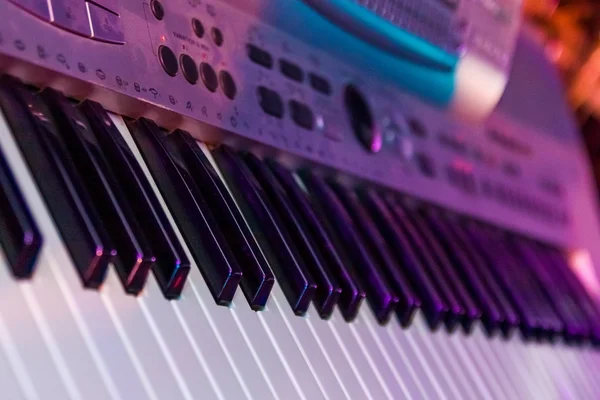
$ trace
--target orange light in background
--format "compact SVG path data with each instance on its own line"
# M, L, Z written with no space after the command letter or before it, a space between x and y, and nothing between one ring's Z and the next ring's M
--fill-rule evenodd
M589 293L599 300L600 298L600 283L598 280L590 254L587 250L580 249L569 252L569 267L573 270Z

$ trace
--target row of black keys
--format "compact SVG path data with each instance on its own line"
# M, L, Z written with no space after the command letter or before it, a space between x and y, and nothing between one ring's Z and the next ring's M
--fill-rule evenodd
M600 340L600 315L594 302L571 271L558 250L475 223L374 188L352 189L304 170L294 174L276 162L221 146L211 152L224 180L189 133L179 130L169 134L147 119L125 121L144 160L217 304L229 305L239 285L253 310L263 309L276 277L295 314L302 316L313 302L322 318L328 318L337 306L346 320L353 321L365 297L380 323L385 323L395 314L403 326L408 326L417 308L422 309L432 330L444 324L450 332L461 326L467 333L479 318L489 333L500 332L507 336L518 327L525 338L553 338L560 335L577 342L585 339ZM52 89L35 92L7 75L0 79L0 106L85 286L96 289L103 283L109 263L113 263L127 293L138 294L152 269L165 296L170 299L179 297L191 265L134 154L102 106L89 100L76 105ZM31 277L42 239L4 160L0 164L0 239L15 277Z

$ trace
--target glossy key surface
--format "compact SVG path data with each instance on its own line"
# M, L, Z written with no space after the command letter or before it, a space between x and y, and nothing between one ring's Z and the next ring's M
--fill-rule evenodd
M176 298L180 295L190 264L183 249L136 159L119 131L107 113L100 104L88 100L77 106L85 116L100 145L104 156L114 171L119 171L114 175L131 209L145 236L156 259L152 268L155 276L166 298Z
M51 214L85 287L98 288L104 280L109 263L116 253L89 196L73 162L70 158L49 111L39 97L14 79L5 76L0 79L0 102L2 110L11 128L16 141L19 146Z

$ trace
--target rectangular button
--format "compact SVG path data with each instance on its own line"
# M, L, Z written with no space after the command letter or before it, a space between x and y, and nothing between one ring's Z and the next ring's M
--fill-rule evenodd
M125 40L122 22L120 17L94 4L88 2L86 4L89 14L91 29L91 37L97 40L118 44L124 44Z
M301 83L304 79L304 73L301 67L294 63L288 60L280 59L279 61L280 71L283 75L290 79Z
M53 23L63 28L80 34L86 36L91 36L91 27L87 12L87 3L83 0L51 0L50 2L52 10Z
M303 268L305 273L313 278L317 286L314 302L319 313L322 318L328 318L332 313L341 293L341 289L324 268L324 259L314 244L299 214L288 198L285 192L271 171L264 162L248 152L244 157L246 163L260 184L274 209L272 211L278 215L283 224L281 228L286 230L300 258L299 266Z
M1 151L0 152L0 243L13 275L18 278L28 278L32 276L42 243L42 237L25 201L19 189L12 173Z
M50 21L50 15L49 4L47 0L9 0L14 4L44 20Z
M152 268L159 285L165 297L169 299L179 298L191 265L161 206L134 155L110 117L100 104L90 101L84 101L78 107L85 115L101 147L103 153L113 169L120 172L115 176L128 202L149 243L156 260Z
M62 142L52 118L42 101L17 81L4 75L0 80L0 104L12 130L14 136L39 188L85 287L98 288L104 280L108 264L116 254L90 199L84 189L83 183Z
M268 69L273 69L273 58L270 53L252 44L248 44L246 48L249 59L256 64L257 64Z
M284 105L280 95L276 92L260 85L258 92L259 103L263 111L267 114L275 117L281 119L284 114Z
M145 284L148 273L155 259L150 249L142 230L138 224L112 171L102 154L102 150L96 138L84 117L65 97L52 89L45 89L40 95L50 110L57 125L57 130L62 137L71 158L79 173L84 177L83 182L92 201L117 251L117 255L114 262L122 283L127 292L133 294L139 294Z
M92 3L105 9L113 13L113 14L120 15L119 2L119 0L88 0L89 3Z
M328 224L317 204L312 203L305 192L301 188L291 172L273 160L268 160L269 165L287 193L292 203L298 210L324 259L324 267L332 280L337 282L342 291L338 301L338 306L345 320L350 321L355 318L366 295L358 283L349 273L345 266L349 263L341 245L336 239L332 229Z
M241 288L252 309L257 310L263 309L268 299L274 283L274 277L262 252L244 219L227 189L194 138L187 132L178 130L171 134L171 138L179 149L193 178L202 192L220 228L225 235L232 251L242 270Z
M224 178L244 216L248 222L280 285L287 299L296 315L305 315L316 292L316 285L312 278L303 272L297 252L293 249L291 240L281 228L282 224L276 214L272 212L272 208L260 186L239 156L223 144L212 152L214 158L223 174Z
M309 73L309 79L311 87L318 92L327 95L331 95L331 85L328 80L323 77L313 73Z
M154 179L186 241L187 245L203 276L207 285L218 305L230 305L241 278L241 272L239 266L231 254L224 239L190 175L179 157L176 161L171 155L174 149L167 150L164 142L166 134L153 122L143 118L136 121L127 120L127 125Z
M326 217L345 247L345 251L350 255L349 262L346 266L352 275L361 281L366 291L366 297L376 317L381 324L386 323L392 315L398 302L398 298L389 289L382 275L375 265L371 256L358 235L356 226L337 195L323 179L304 170L302 176L310 193L320 205L325 212Z
M293 121L299 126L307 130L314 130L315 118L313 113L309 106L303 103L293 100L292 99L289 103L290 110Z

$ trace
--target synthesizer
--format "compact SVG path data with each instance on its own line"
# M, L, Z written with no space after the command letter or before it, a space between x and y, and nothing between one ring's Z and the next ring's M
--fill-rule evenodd
M4 23L0 27L0 399L595 399L599 397L600 292L595 265L600 265L600 235L596 194L586 152L564 100L558 76L536 43L503 16L502 63L481 40L495 32L465 37L466 49L457 55L425 18L412 23L394 15L422 15L471 18L485 8L517 17L517 1L269 1L0 0ZM461 75L459 62L442 69L445 53L479 60L470 76ZM400 31L384 36L371 23L383 19ZM496 69L507 81L483 74L485 68Z

